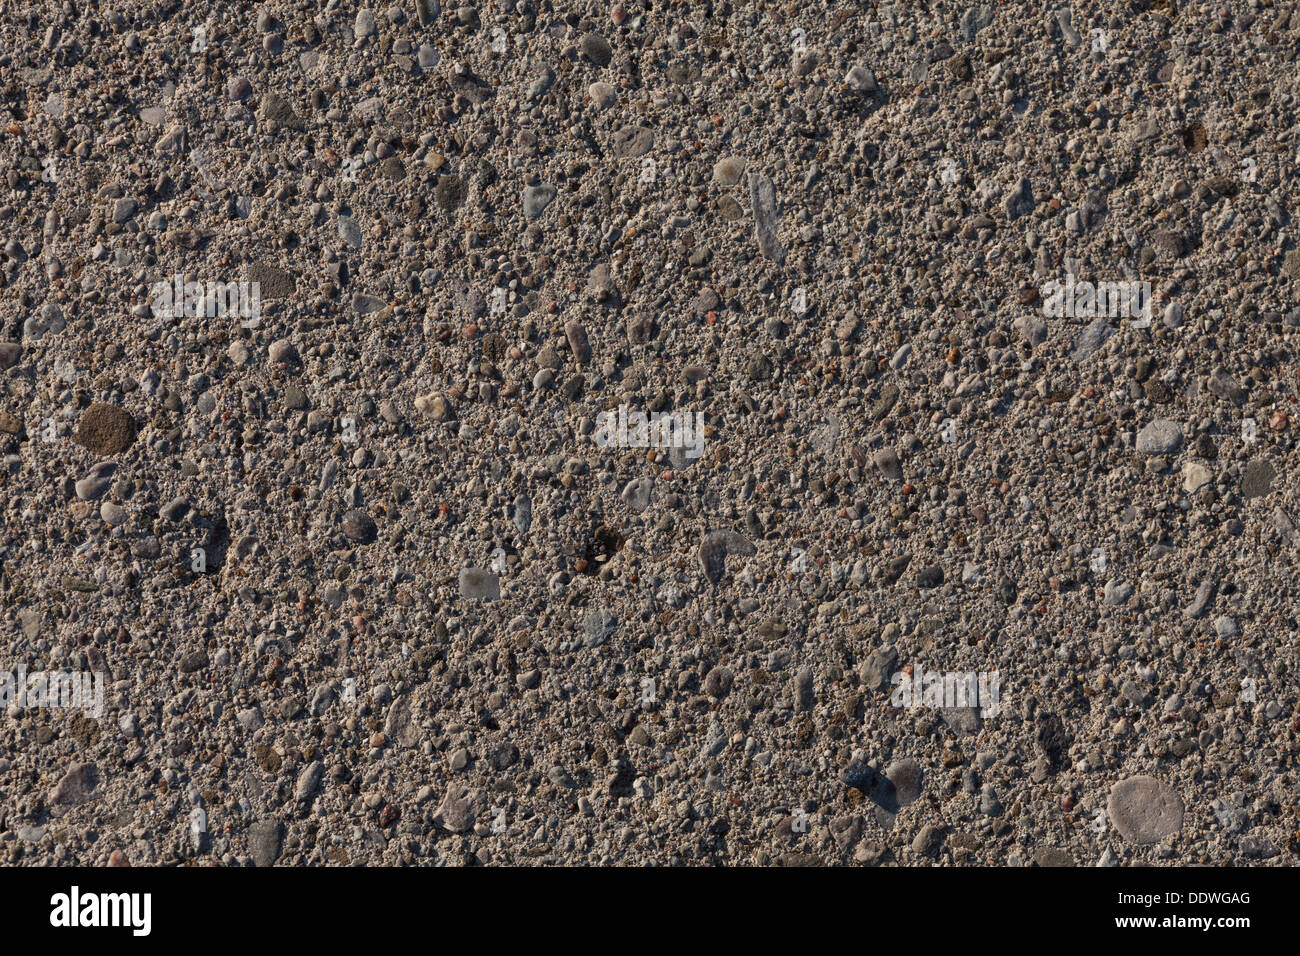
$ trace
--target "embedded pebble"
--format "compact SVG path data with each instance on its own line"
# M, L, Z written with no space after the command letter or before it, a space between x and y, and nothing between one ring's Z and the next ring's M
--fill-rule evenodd
M1175 422L1165 419L1158 419L1150 422L1138 431L1135 447L1138 452L1145 455L1165 455L1177 452L1182 446L1183 434L1179 425Z
M1150 776L1140 775L1121 780L1112 787L1107 802L1107 817L1123 838L1131 843L1148 844L1159 842L1179 832L1183 825L1184 808L1182 800L1170 786Z

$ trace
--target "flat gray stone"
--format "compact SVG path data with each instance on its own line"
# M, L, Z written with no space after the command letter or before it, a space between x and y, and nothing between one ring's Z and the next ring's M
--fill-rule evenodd
M893 785L898 806L906 806L918 799L922 791L923 772L920 764L912 758L905 758L889 764L884 775Z
M1009 219L1013 220L1031 214L1036 204L1033 194L1030 181L1027 177L1021 179L1008 193L1004 198L1003 209Z
M746 163L745 158L729 156L721 159L714 165L712 174L714 182L725 187L730 187L739 182L741 175L745 172Z
M571 321L566 323L564 329L571 353L574 357L575 362L580 366L589 363L591 356L591 349L585 328L580 322Z
M653 479L646 477L633 479L626 484L621 493L620 498L630 510L640 513L645 511L650 504L653 487Z
M1042 318L1035 316L1021 316L1014 321L1013 326L1032 347L1040 345L1046 340L1048 332L1046 323Z
M802 667L795 674L793 680L793 701L795 709L802 712L810 711L814 703L814 678L811 668Z
M1000 816L1004 810L995 788L990 784L983 784L980 796L980 812L987 816Z
M558 190L553 185L541 184L542 185L525 187L522 194L522 204L523 214L530 219L537 219L547 207L555 198Z
M448 790L439 806L435 811L433 819L435 824L453 833L463 833L470 830L478 813L486 809L485 802L478 791L471 792L462 785L454 784Z
M439 17L441 10L439 0L415 0L415 7L419 24L423 27L427 27L432 22Z
M1107 606L1120 606L1126 603L1133 593L1133 586L1127 582L1118 580L1111 580L1104 586L1103 604Z
M1292 547L1300 546L1300 534L1295 523L1283 508L1277 507L1272 514L1275 529L1283 541L1285 543Z
M49 794L49 803L60 806L76 806L87 802L95 796L95 791L100 781L100 775L96 765L89 763L73 763L63 777Z
M79 499L88 501L98 499L106 492L110 484L111 477L117 466L111 462L102 462L95 465L87 475L75 483L74 489Z
M1179 832L1183 823L1184 806L1180 797L1170 786L1150 776L1138 775L1118 782L1112 787L1107 804L1107 817L1123 838L1132 843L1149 844L1158 842Z
M615 155L624 158L635 158L648 154L654 146L654 132L648 128L637 126L627 126L618 131L612 138L612 148Z
M1232 377L1225 368L1219 367L1211 374L1208 384L1209 391L1221 398L1234 404L1240 404L1244 402L1246 397L1245 389Z
M295 790L295 798L301 802L311 799L320 785L324 775L324 767L322 761L316 760L304 767L297 780Z
M749 556L757 553L755 546L741 534L730 530L709 531L702 540L697 555L701 566L711 583L717 584L725 572L725 558L730 554Z
M613 634L617 627L617 618L612 612L605 608L591 608L583 618L582 626L585 638L584 644L588 647L595 647L601 645Z
M1076 363L1082 363L1099 350L1117 331L1104 317L1099 317L1089 324L1078 336L1070 358Z
M303 127L303 122L296 114L287 100L277 93L267 92L260 103L259 112L262 117L273 129L280 127L301 131Z
M279 820L268 819L256 822L249 828L247 841L249 854L257 867L270 867L280 858L284 828Z
M993 19L992 7L988 5L970 6L961 17L959 23L959 29L962 36L967 42L974 42L977 33L982 29L990 25Z
M361 293L356 293L353 297L352 304L355 311L360 314L367 314L379 311L385 307L386 303L383 299L373 296Z
M114 223L124 223L134 216L138 208L137 201L129 197L125 197L117 200L114 204L111 215Z
M786 252L778 237L779 224L775 188L769 178L751 171L750 178L750 188L752 212L755 222L756 237L760 253L779 265L784 263Z
M338 234L353 250L360 250L362 243L362 233L360 227L351 216L339 216L337 226Z
M1200 582L1191 604L1184 609L1184 617L1190 620L1199 618L1205 611L1212 601L1217 589L1218 580L1213 577L1208 577Z
M401 696L390 706L385 719L384 733L389 742L404 747L413 747L421 743L421 732L417 722L413 719L410 695Z
M1175 453L1182 447L1183 437L1181 428L1177 423L1167 419L1156 419L1146 425L1138 432L1136 440L1136 452L1145 455L1166 455Z

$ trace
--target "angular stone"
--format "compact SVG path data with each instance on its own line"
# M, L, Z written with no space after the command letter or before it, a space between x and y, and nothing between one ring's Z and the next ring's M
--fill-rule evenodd
M1246 395L1245 389L1223 368L1219 367L1211 374L1208 384L1209 390L1218 397L1236 404L1240 404L1245 401Z
M385 721L384 734L389 742L404 747L415 747L421 742L421 733L418 723L413 719L411 698L409 694L398 698L389 708Z
M1205 611L1211 603L1217 591L1217 578L1209 577L1201 581L1190 605L1183 610L1184 617L1190 620L1199 618Z
M724 157L713 166L713 181L721 186L729 187L738 183L746 167L745 159L738 157Z
M273 92L268 92L263 96L259 108L259 113L273 130L281 127L300 131L304 128L302 120L298 117L287 100L282 96Z
M875 92L877 88L877 82L871 71L860 64L852 67L844 76L844 84L859 93L865 94Z
M1188 494L1193 494L1212 480L1212 474L1208 467L1198 462L1186 462L1182 468L1184 492Z
M549 204L554 200L557 194L557 189L553 185L543 184L542 185L525 187L522 194L523 214L530 219L537 219Z
M943 832L931 824L925 824L912 842L912 850L919 855L926 856L934 856L938 851L943 841Z
M1117 331L1104 317L1099 317L1092 322L1081 332L1076 340L1071 356L1072 360L1077 364L1086 360L1099 350Z
M436 825L453 833L464 833L472 828L476 815L486 809L486 803L479 791L472 792L462 785L453 784L448 790L439 806L435 811L433 820Z
M920 764L912 758L904 758L890 764L885 772L885 776L893 786L899 807L906 806L918 799L922 791L923 774Z
M1126 603L1133 593L1133 586L1126 581L1110 580L1104 588L1103 604L1107 606L1121 606Z
M1019 180L1018 182L1006 196L1003 203L1003 209L1009 219L1013 220L1032 213L1036 204L1033 194L1030 180L1026 177Z
M624 158L635 158L648 154L654 146L654 132L648 128L637 126L627 126L620 129L612 138L612 148L615 155Z
M100 775L96 765L89 763L73 763L63 777L49 794L49 802L54 805L63 806L73 806L85 803L92 799L100 780Z
M585 328L580 322L572 321L565 324L564 330L570 349L576 363L581 366L587 364L591 358L591 349Z

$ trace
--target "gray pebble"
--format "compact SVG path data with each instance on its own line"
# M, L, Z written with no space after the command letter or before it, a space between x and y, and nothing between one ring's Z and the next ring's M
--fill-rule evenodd
M1082 363L1098 351L1117 331L1105 318L1099 317L1091 322L1078 336L1070 358L1076 363Z
M528 218L537 219L558 194L554 186L547 184L525 187L523 191L523 214Z
M1142 844L1156 843L1174 835L1182 829L1184 810L1182 801L1176 792L1166 784L1150 776L1140 775L1121 780L1112 787L1107 804L1107 817L1123 838L1131 843Z
M305 802L311 799L320 785L324 775L324 764L318 760L312 762L305 766L299 775L295 789L295 799L300 802Z
M1182 430L1176 422L1166 419L1156 419L1147 424L1138 432L1135 446L1138 453L1146 455L1167 455L1175 453L1181 448L1183 440Z
M359 543L370 543L377 537L378 529L372 517L364 511L354 509L345 513L342 518L342 527L348 538Z
M653 486L653 480L648 477L634 478L625 485L620 495L621 499L630 510L640 513L645 511L650 503Z
M106 492L110 484L111 477L117 466L111 462L102 462L95 465L86 476L75 483L75 491L78 498L88 501L98 499Z

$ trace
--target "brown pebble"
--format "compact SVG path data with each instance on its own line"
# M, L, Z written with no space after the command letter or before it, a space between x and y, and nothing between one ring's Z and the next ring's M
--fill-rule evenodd
M114 455L123 452L132 445L136 437L136 426L130 415L119 407L103 403L97 403L90 406L82 416L75 440L79 444L98 455Z

